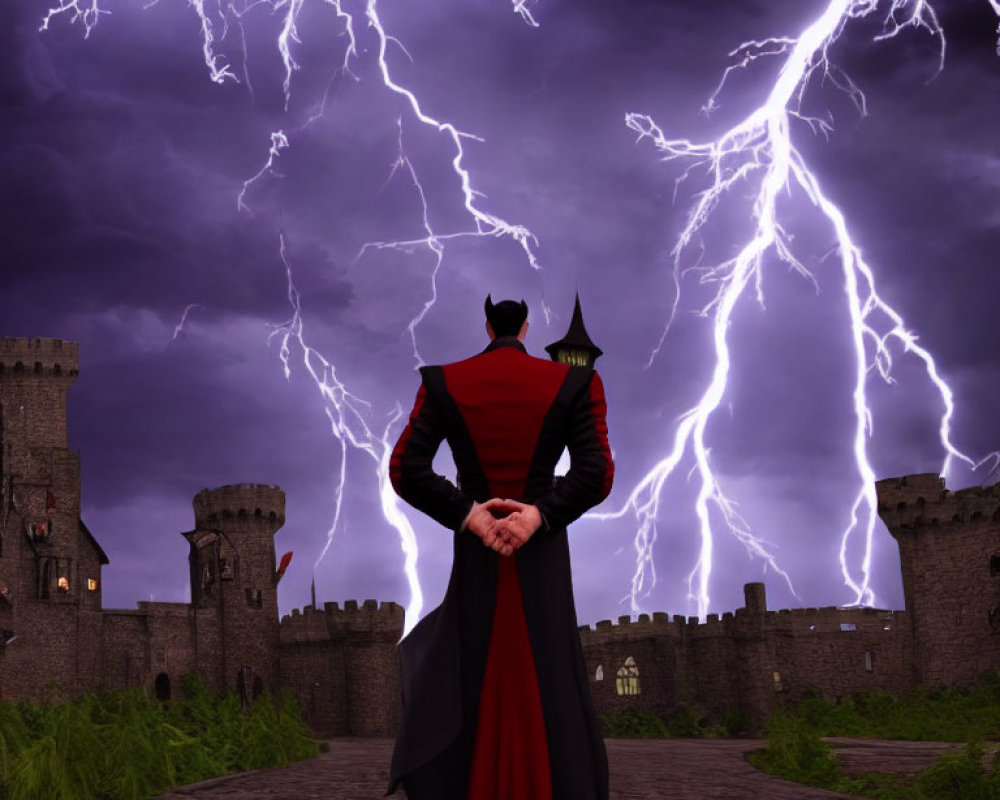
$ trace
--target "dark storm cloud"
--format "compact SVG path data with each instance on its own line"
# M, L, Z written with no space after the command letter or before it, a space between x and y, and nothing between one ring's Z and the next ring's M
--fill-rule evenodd
M365 243L424 237L421 202L408 169L396 165L400 134L438 232L469 232L449 138L417 123L404 100L378 86L374 31L361 25L353 76L340 71L347 43L331 5L307 4L300 21L292 99L284 112L283 67L273 43L281 17L257 5L218 47L240 82L211 83L202 58L197 19L190 6L164 1L149 7L114 2L88 40L63 17L37 33L45 2L0 5L0 232L6 245L0 287L1 334L59 336L81 342L82 370L70 400L71 440L82 452L85 516L113 560L104 585L118 586L108 604L129 606L134 598L185 599L184 543L176 533L191 526L190 496L203 487L235 482L278 483L288 494L288 521L275 546L297 552L282 588L282 610L307 602L316 559L326 545L340 456L321 397L293 347L291 378L285 381L273 327L291 317L279 232L301 297L306 340L330 359L380 431L398 403L407 411L417 387L407 325L430 298L434 256L425 246L362 251ZM437 279L437 304L418 330L418 347L428 363L463 358L483 347L481 301L486 292L527 298L532 308L528 347L536 353L564 332L575 289L581 291L588 328L600 346L619 481L609 511L669 448L677 417L698 399L710 374L711 327L698 313L713 290L687 279L673 328L647 369L675 296L670 252L703 174L675 186L686 164L668 163L624 126L626 112L650 113L668 135L703 140L734 124L763 99L781 61L767 58L731 78L711 117L699 113L740 41L795 34L824 3L540 0L537 30L524 25L504 1L381 4L385 27L405 46L389 46L395 80L418 93L424 111L485 140L463 139L479 207L536 232L543 271L535 274L510 240L450 240ZM938 357L956 392L956 441L978 455L1000 444L1000 427L986 398L995 396L996 357L989 330L1000 217L992 208L1000 179L999 110L983 94L998 81L993 18L987 3L961 0L940 9L949 42L947 67L938 77L936 42L919 30L874 46L867 22L851 27L833 55L870 98L867 118L828 85L812 85L805 107L834 112L836 129L828 143L796 123L795 140L847 217L885 295ZM832 232L795 191L785 203L798 254L816 274L818 287L769 261L766 309L745 301L734 316L732 383L708 434L723 486L795 576L802 603L822 605L850 600L833 560L858 482L851 463L850 350ZM380 517L373 459L352 450L342 523L315 573L319 599L407 599L398 538ZM888 474L937 469L937 400L916 364L900 356L896 386L874 386L873 461ZM581 622L616 615L632 574L632 521L576 525L573 557ZM686 579L697 549L690 483L680 474L667 490L656 551L662 574L650 606L686 614ZM719 537L712 611L740 604L740 583L766 575L773 604L800 602L732 539ZM447 535L414 514L428 604L442 591L451 553ZM730 257L746 226L746 191L739 190L704 233L705 259ZM901 605L894 546L882 530L876 545L880 602ZM247 212L235 203L244 181L258 173L279 128L291 144L246 192ZM556 315L548 328L540 311L543 298Z

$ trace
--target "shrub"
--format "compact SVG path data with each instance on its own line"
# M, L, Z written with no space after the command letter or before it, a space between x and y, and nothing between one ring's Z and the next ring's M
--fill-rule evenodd
M600 717L604 736L612 738L666 738L670 736L667 726L661 718L654 714L636 709L626 709L626 710Z
M840 768L828 745L820 740L819 733L794 714L775 713L768 720L768 743L767 748L750 755L749 759L754 765L765 772L810 785L824 787L834 787L841 775Z

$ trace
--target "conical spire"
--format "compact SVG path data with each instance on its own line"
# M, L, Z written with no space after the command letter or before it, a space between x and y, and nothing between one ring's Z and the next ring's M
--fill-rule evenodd
M588 334L584 325L579 296L577 292L573 315L567 332L562 339L545 347L552 360L574 365L593 366L597 358L602 354L602 350L593 343Z

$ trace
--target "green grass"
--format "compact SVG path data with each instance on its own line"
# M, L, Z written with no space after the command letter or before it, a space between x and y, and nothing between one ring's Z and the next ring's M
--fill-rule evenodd
M986 758L983 742L1000 740L1000 682L991 675L984 684L970 689L924 689L901 698L879 693L852 696L835 701L813 698L803 701L794 711L776 713L767 720L768 747L747 756L753 765L770 774L806 784L880 800L1000 800L1000 758ZM915 778L890 774L874 773L850 777L844 776L828 745L819 739L825 736L963 742L967 744L961 751L942 756L926 771Z
M0 702L0 800L145 800L170 788L235 771L283 765L318 754L319 744L305 725L291 690L285 690L277 699L262 693L246 712L233 694L221 699L205 689L192 675L182 678L183 698L164 703L148 698L142 688L85 695L61 705Z

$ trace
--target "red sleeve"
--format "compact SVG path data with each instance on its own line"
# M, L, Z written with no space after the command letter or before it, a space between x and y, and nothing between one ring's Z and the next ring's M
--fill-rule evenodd
M418 391L409 419L392 452L389 465L389 477L394 489L401 498L414 507L428 515L447 528L457 530L462 524L472 507L474 501L444 477L435 473L432 466L434 457L445 436L445 429L423 383Z

